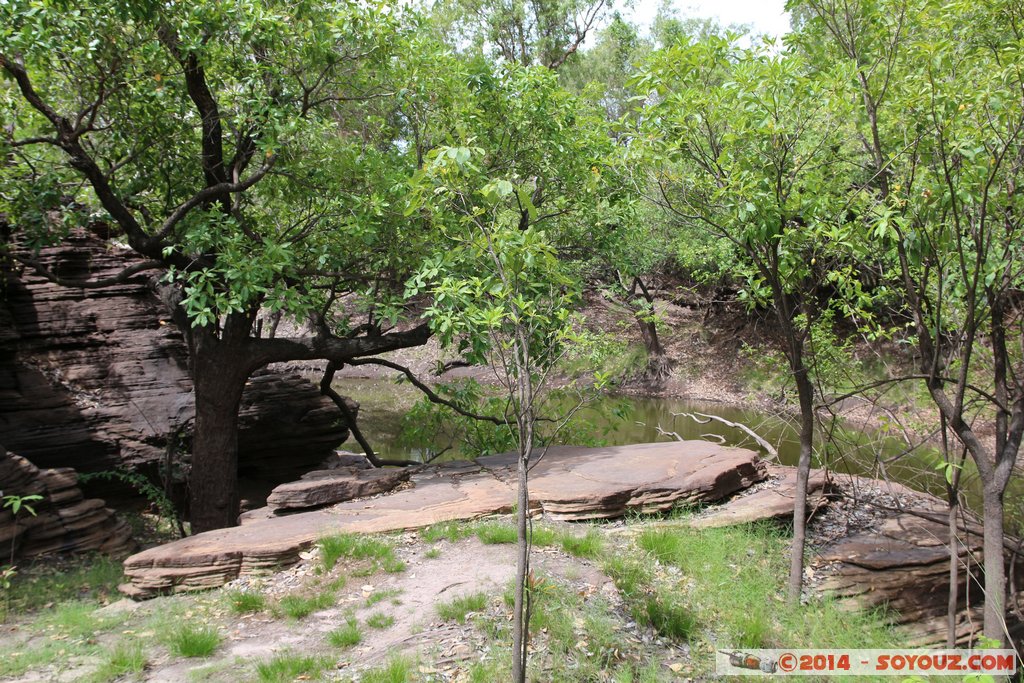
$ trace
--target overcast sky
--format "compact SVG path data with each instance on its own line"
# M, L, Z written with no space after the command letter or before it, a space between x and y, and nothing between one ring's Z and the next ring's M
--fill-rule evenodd
M721 25L740 24L750 25L755 33L766 33L776 36L781 36L790 30L789 17L784 11L785 0L672 0L673 5L679 10L680 16L707 17L716 18ZM650 26L660 4L660 0L636 0L633 10L623 10L622 14L627 17L632 17L637 23L646 28Z

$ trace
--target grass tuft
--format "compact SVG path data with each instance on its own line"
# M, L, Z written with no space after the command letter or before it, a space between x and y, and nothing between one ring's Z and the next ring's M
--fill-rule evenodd
M472 594L458 597L446 603L439 603L436 608L440 618L445 621L455 621L460 624L464 624L468 613L481 612L487 607L487 596L482 592Z
M349 617L346 621L345 625L334 630L328 634L328 640L332 646L342 648L351 647L358 644L362 641L362 633L357 620L353 617Z
M380 539L354 534L341 534L324 537L319 542L322 568L328 571L332 569L340 559L345 558L356 560L369 560L372 567L378 567L389 573L399 573L405 571L406 567L405 563L398 559L391 544Z
M361 679L361 683L407 683L412 680L412 664L405 658L397 657L392 659L383 667L372 669L364 672Z
M124 676L141 674L149 662L143 652L141 644L136 642L131 643L120 643L109 653L100 666L89 679L92 683L98 683L115 680Z
M558 541L562 549L567 553L576 557L595 559L599 557L603 550L603 540L599 532L592 528L587 530L585 535L579 536L569 533L562 534L558 537Z
M395 617L384 613L379 612L374 614L373 614L366 619L366 625L374 629L387 629L395 623Z
M515 544L518 539L518 533L516 527L508 523L496 521L487 521L476 524L475 533L481 542L488 545L499 544ZM532 532L532 545L539 547L554 545L558 537L553 530L545 527L535 526Z
M473 534L473 526L463 522L451 521L453 522L444 522L432 525L421 530L419 533L420 538L427 543L434 543L443 539L453 543L469 536Z
M279 603L279 608L281 612L290 618L295 619L302 619L314 612L330 607L333 602L334 595L328 591L311 596L297 595L289 595L282 598Z
M172 632L168 640L168 647L175 656L191 658L210 656L215 651L222 641L222 637L214 628L186 625Z
M371 607L376 604L390 598L394 598L401 594L403 590L392 588L376 591L374 592L367 597L365 603L365 607Z
M290 683L299 677L317 677L327 668L328 662L322 658L291 653L281 653L268 660L257 663L256 670L258 678L261 683Z
M226 593L226 598L232 612L239 614L254 613L263 611L266 607L266 597L261 593L250 591L233 590Z

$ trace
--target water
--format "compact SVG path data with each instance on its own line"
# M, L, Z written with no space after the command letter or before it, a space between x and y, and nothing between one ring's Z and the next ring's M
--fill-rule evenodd
M593 409L584 409L580 415L595 427L596 437L609 446L670 440L675 437L658 431L673 432L683 439L709 439L764 452L745 432L718 422L700 423L680 413L703 413L746 425L776 448L782 464L796 465L799 453L799 439L794 419L712 402L698 402L673 399L607 396L599 400ZM830 468L838 472L889 479L946 499L944 474L935 467L941 460L940 452L931 448L922 448L908 454L904 441L882 434L839 426L833 433L834 446L827 455ZM448 444L421 443L401 445L398 438L403 416L423 396L413 386L380 379L339 378L334 388L360 402L360 427L380 458L420 460ZM1024 482L1017 478L1006 495L1008 521L1024 521ZM968 462L961 479L968 506L980 511L980 487L974 467ZM460 456L457 446L443 455L442 459L454 459ZM614 417L612 408L625 408L625 418ZM358 445L351 441L345 446L359 451ZM820 459L816 457L815 466L821 466Z

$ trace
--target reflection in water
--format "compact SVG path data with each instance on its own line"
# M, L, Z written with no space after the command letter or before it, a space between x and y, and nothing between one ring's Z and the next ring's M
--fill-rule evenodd
M798 433L795 423L785 417L708 402L610 396L601 399L595 407L581 410L581 417L591 423L600 440L609 445L664 441L673 437L660 434L659 429L677 434L684 439L708 439L758 450L757 444L741 430L715 422L701 424L679 413L699 413L712 414L748 426L777 448L782 464L796 465L799 450ZM890 479L945 498L946 493L942 473L935 468L941 457L935 449L923 448L908 454L906 444L901 440L876 433L838 427L831 431L832 446L822 456L820 452L813 466L820 466L823 456L834 471ZM400 446L398 437L403 416L422 395L409 384L397 384L388 380L340 378L335 383L336 390L360 402L360 427L380 457L400 459L419 459L448 445L427 443ZM970 506L980 511L980 492L973 466L968 465L964 474L964 489ZM1013 510L1014 500L1023 500L1024 487L1018 479L1007 493L1008 515L1020 518L1021 510ZM614 417L612 408L617 403L628 407L623 418ZM457 445L442 459L460 458ZM358 450L358 445L351 441L344 446Z

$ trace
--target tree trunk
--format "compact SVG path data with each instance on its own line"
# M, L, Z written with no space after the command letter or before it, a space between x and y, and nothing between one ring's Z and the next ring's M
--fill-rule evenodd
M527 602L530 598L526 593L529 574L529 554L530 550L528 521L529 511L528 474L529 452L521 452L518 465L517 518L517 534L518 542L516 582L514 600L513 649L513 683L525 683L526 679L529 619Z
M1004 558L1004 528L1003 519L1004 511L1003 490L985 487L983 508L984 516L983 523L984 533L983 550L985 594L983 632L985 637L998 641L1001 645L1006 643L1005 611L1006 601L1006 582Z
M794 515L793 520L794 532L791 553L791 563L789 581L789 604L799 605L802 593L807 514L807 490L812 457L814 428L813 388L801 355L796 355L793 372L797 388L800 408L800 449L797 470L797 477L794 501Z
M949 590L947 609L947 627L946 648L951 649L956 648L957 635L956 630L959 598L958 594L959 580L959 542L957 528L958 496L951 486L951 494L949 499L948 516L949 531L948 544L950 553L948 586Z
M670 363L660 342L654 317L654 298L640 277L635 277L629 292L633 300L630 301L647 354L647 373L650 378L659 382L665 380L670 372Z
M192 463L189 481L190 519L193 533L237 525L239 512L238 475L238 413L241 396L249 373L240 360L239 356L224 352L215 341L216 346L199 344L194 347L193 378L195 393L195 422L193 438Z
M647 373L653 380L663 380L669 375L670 369L669 363L659 339L655 321L646 319L643 312L638 312L636 316L641 335L647 354Z

